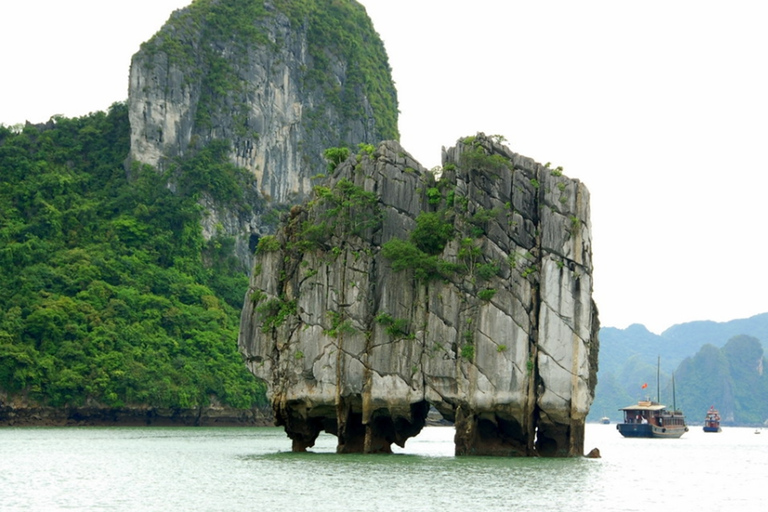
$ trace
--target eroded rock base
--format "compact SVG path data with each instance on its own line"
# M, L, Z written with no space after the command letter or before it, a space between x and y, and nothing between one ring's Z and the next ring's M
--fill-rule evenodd
M514 419L500 417L494 414L462 414L460 410L456 417L455 430L455 455L460 456L500 456L507 457L534 456L532 437L527 434L523 426Z
M582 449L584 441L584 431L585 427L584 422L578 423L575 422L570 425L558 425L543 423L538 424L535 446L537 454L546 457L573 457L582 455Z
M337 453L392 453L392 443L404 448L407 439L418 435L426 423L429 406L427 402L412 404L407 414L393 414L384 408L373 412L368 420L364 423L361 406L362 400L344 401L334 410L327 407L311 407L306 404L297 402L275 407L276 425L284 427L286 433L292 441L292 452L304 452L313 446L319 434L324 431L338 437Z

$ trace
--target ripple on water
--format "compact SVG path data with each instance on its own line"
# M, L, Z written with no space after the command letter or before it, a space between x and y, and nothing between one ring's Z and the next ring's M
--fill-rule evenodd
M622 439L613 426L588 425L586 448L599 447L602 459L514 459L453 456L452 428L429 427L393 455L336 455L334 436L322 435L310 453L290 453L290 441L279 428L62 428L0 429L0 507L4 510L62 510L147 511L177 509L194 511L265 510L360 511L521 511L652 510L733 510L763 512L762 502L753 497L768 472L768 436L755 436L750 429L725 429L722 434L706 435L693 429L679 440Z

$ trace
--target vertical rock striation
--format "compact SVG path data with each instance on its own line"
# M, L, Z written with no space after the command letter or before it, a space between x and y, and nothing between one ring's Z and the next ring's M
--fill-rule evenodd
M241 321L239 346L251 371L266 382L278 425L283 425L297 452L310 447L322 430L338 436L338 452L390 452L392 443L402 446L423 427L430 405L455 424L456 454L563 457L583 454L584 425L596 384L599 321L593 300L589 197L585 185L513 152L493 139L478 133L444 152L442 176L429 173L394 141L364 149L337 167L325 186L316 186L313 199L290 210L276 236L261 239Z
M141 48L131 61L129 89L129 114L131 126L131 160L166 170L181 158L194 155L214 140L228 140L230 162L253 173L257 190L267 206L300 202L311 190L310 178L324 169L323 149L336 146L356 147L357 143L374 143L386 138L397 138L397 97L383 45L362 6L353 0L341 0L330 3L317 0L194 0L189 7L175 12L163 28ZM260 235L269 231L258 210L249 217L204 200L202 204L208 214L203 228L210 238L219 229L238 238L238 255L250 265L249 234Z

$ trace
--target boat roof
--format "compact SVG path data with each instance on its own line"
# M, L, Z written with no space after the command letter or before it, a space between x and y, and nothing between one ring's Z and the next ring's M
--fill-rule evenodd
M652 411L658 411L666 409L666 406L655 402L647 401L641 401L636 404L619 409L625 411L633 410Z

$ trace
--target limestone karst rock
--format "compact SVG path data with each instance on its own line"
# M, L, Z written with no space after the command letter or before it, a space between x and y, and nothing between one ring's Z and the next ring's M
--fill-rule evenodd
M397 138L397 98L385 50L362 5L352 0L321 1L317 0L194 0L189 7L176 11L158 33L145 43L131 61L128 104L131 127L130 161L167 169L179 158L194 156L213 141L227 141L230 162L253 173L260 203L251 211L244 212L218 204L205 194L200 202L206 212L203 227L207 239L219 233L236 238L236 254L250 269L253 240L271 231L268 220L271 208L302 201L311 190L311 177L324 170L323 149L341 145L349 146Z
M283 426L297 452L312 446L321 430L338 436L338 452L390 452L392 443L402 446L422 429L431 405L455 425L456 454L516 456L582 456L585 423L596 383L599 320L593 299L589 193L582 183L512 152L496 138L478 134L445 151L441 177L423 168L396 142L388 141L347 158L315 191L313 199L290 210L275 236L261 239L241 319L239 346L250 370L267 384L277 423Z

